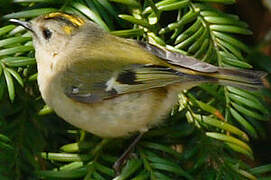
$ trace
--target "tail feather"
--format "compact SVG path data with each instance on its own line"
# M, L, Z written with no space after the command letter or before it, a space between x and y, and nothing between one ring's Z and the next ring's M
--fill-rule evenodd
M251 90L258 90L264 88L266 83L265 77L267 76L267 72L249 70L241 69L236 69L220 68L217 75L215 77L219 79L219 83L225 85L227 85L237 87L244 89Z

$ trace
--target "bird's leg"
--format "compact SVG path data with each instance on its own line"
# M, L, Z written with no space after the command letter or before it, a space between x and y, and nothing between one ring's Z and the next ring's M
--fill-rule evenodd
M115 171L117 174L118 176L120 173L121 167L124 163L125 161L128 157L133 149L142 137L144 134L145 133L140 133L129 146L126 150L121 156L114 164L113 167Z

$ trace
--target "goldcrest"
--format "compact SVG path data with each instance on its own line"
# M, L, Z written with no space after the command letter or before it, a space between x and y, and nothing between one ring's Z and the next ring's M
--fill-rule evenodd
M29 22L24 22L17 20L10 20L20 24L32 32L38 69L38 84L43 99L58 115L71 124L101 137L111 138L125 136L137 132L145 132L150 128L159 124L168 114L177 101L177 94L184 90L207 82L233 86L248 89L258 89L263 87L263 79L267 73L258 71L223 68L199 61L191 57L178 53L170 51L162 47L158 47L148 43L114 36L102 29L97 25L87 19L64 13L57 12L38 17Z

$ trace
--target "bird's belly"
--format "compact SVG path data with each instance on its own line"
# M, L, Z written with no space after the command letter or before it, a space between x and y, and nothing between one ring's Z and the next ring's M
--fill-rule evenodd
M126 94L94 104L86 104L77 102L69 98L59 91L55 89L42 94L43 97L46 103L55 110L56 114L75 126L85 130L101 137L118 137L125 136L138 131L140 132L148 130L152 126L157 125L169 112L171 108L177 101L177 93L176 88L169 88L159 88L137 93ZM47 98L49 95L51 98Z

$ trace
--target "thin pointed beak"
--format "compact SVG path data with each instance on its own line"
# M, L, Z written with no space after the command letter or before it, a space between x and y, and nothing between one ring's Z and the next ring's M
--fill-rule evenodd
M13 23L14 23L18 24L22 26L26 29L32 32L34 32L31 26L31 23L30 22L22 21L15 19L10 19L9 21Z

